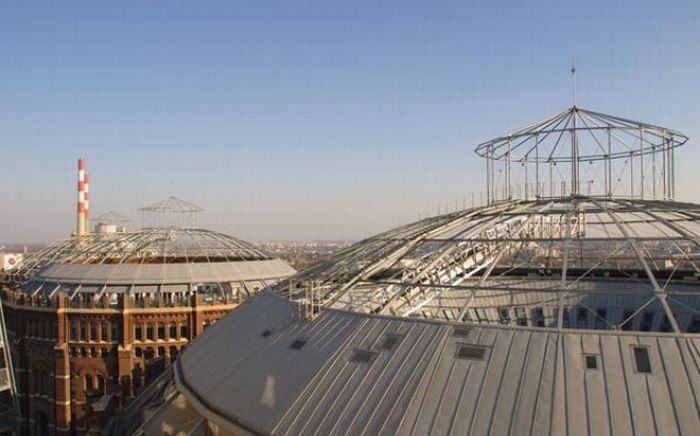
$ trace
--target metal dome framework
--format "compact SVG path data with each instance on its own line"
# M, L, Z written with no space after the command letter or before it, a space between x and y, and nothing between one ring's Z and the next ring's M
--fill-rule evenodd
M477 146L476 153L487 159L489 205L417 221L365 240L300 273L278 289L292 299L314 307L311 314L324 307L375 314L521 326L617 330L651 330L669 332L700 332L700 205L673 201L673 149L687 142L687 136L670 129L573 107L552 117ZM633 182L627 195L618 195L611 181L616 162L629 166L638 161L640 187L636 190ZM579 193L580 165L603 166L603 191L589 195ZM557 166L570 166L568 186L544 192L539 166L548 167L551 172ZM523 167L523 198L515 198L510 169L516 164ZM505 164L503 197L499 199L495 178L494 163ZM527 174L535 174L535 188L531 185Z
M27 259L9 278L9 282L21 285L21 290L39 305L51 305L54 296L62 294L68 296L72 304L92 304L99 301L108 306L117 304L119 294L129 294L138 299L173 298L182 299L194 293L204 293L212 298L243 299L291 274L295 271L285 262L252 244L225 234L200 229L154 228L132 232L93 234L67 240L47 248Z
M634 198L673 198L675 191L673 165L675 148L687 142L688 136L671 129L588 110L574 106L553 116L478 145L475 152L487 161L487 194L488 202L518 198L522 199L574 195L600 196L604 197L623 196Z
M40 251L25 260L13 274L17 277L29 277L34 273L51 264L153 264L231 262L240 261L269 260L275 258L271 254L253 244L225 234L207 230L186 228L152 228L129 232L98 234L91 234L79 238L74 237L58 243Z

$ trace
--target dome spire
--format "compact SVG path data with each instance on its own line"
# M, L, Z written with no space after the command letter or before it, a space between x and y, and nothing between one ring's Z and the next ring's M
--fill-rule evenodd
M571 71L572 89L572 102L573 108L576 108L576 78L575 76L576 72L576 68L574 59L572 56L571 64L570 73Z

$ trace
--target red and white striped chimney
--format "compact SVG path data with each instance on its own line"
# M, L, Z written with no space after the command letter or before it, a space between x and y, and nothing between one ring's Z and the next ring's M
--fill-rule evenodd
M78 191L77 214L77 225L76 234L79 238L87 233L87 224L88 196L88 179L85 170L84 160L81 157L78 161Z

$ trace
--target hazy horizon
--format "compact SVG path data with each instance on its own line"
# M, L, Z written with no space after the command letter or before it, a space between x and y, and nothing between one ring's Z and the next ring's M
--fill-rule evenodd
M77 1L55 3L5 2L0 17L0 132L2 137L0 240L9 243L48 243L68 236L75 224L76 159L84 156L91 179L91 215L113 210L139 222L138 207L174 195L204 207L200 225L251 240L360 239L446 208L471 204L472 193L483 191L484 163L472 152L477 143L571 107L570 61L576 57L578 106L680 130L691 140L676 152L678 200L694 201L698 194L697 151L700 62L700 4L693 1L640 3L636 2L465 2L361 1L343 5L311 0L298 7L289 2L135 2L102 3Z

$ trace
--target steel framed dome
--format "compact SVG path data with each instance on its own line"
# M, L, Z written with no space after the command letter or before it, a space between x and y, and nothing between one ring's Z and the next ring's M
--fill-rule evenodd
M513 154L487 153L488 205L420 220L364 240L260 293L205 332L174 365L169 396L157 396L157 410L146 418L138 431L153 436L167 429L243 434L429 434L512 435L693 434L700 425L700 352L700 205L673 201L673 148L686 140L669 143L616 159L611 152L601 160L605 189L586 196L580 191L583 139L591 130L565 123L571 155L559 157L570 164L571 172L560 176L571 183L562 191L529 185L527 164L541 165L543 161L523 161L523 189L518 193L512 179ZM610 177L613 161L653 165L657 156L665 169L650 174L639 167L637 184L620 195ZM495 161L504 166L503 196L495 186ZM538 127L520 132L522 138L540 145ZM655 126L638 123L633 128L643 139ZM559 117L589 116L591 112L574 112Z
M368 313L457 321L567 328L632 329L672 331L695 331L700 328L700 287L698 262L700 238L700 205L662 201L567 197L558 199L522 200L505 202L422 220L362 241L330 260L294 276L292 286L280 284L281 291L295 300L313 297L315 304L325 307ZM654 313L652 321L640 320L648 313Z
M148 293L163 291L185 293L196 290L198 285L205 283L219 284L227 288L233 286L258 290L294 272L289 265L253 244L222 233L201 229L168 227L143 229L131 232L105 233L95 233L62 241L43 250L28 259L13 273L11 280L24 283L23 290L32 295L43 294L53 295L57 292L98 294L131 292Z

